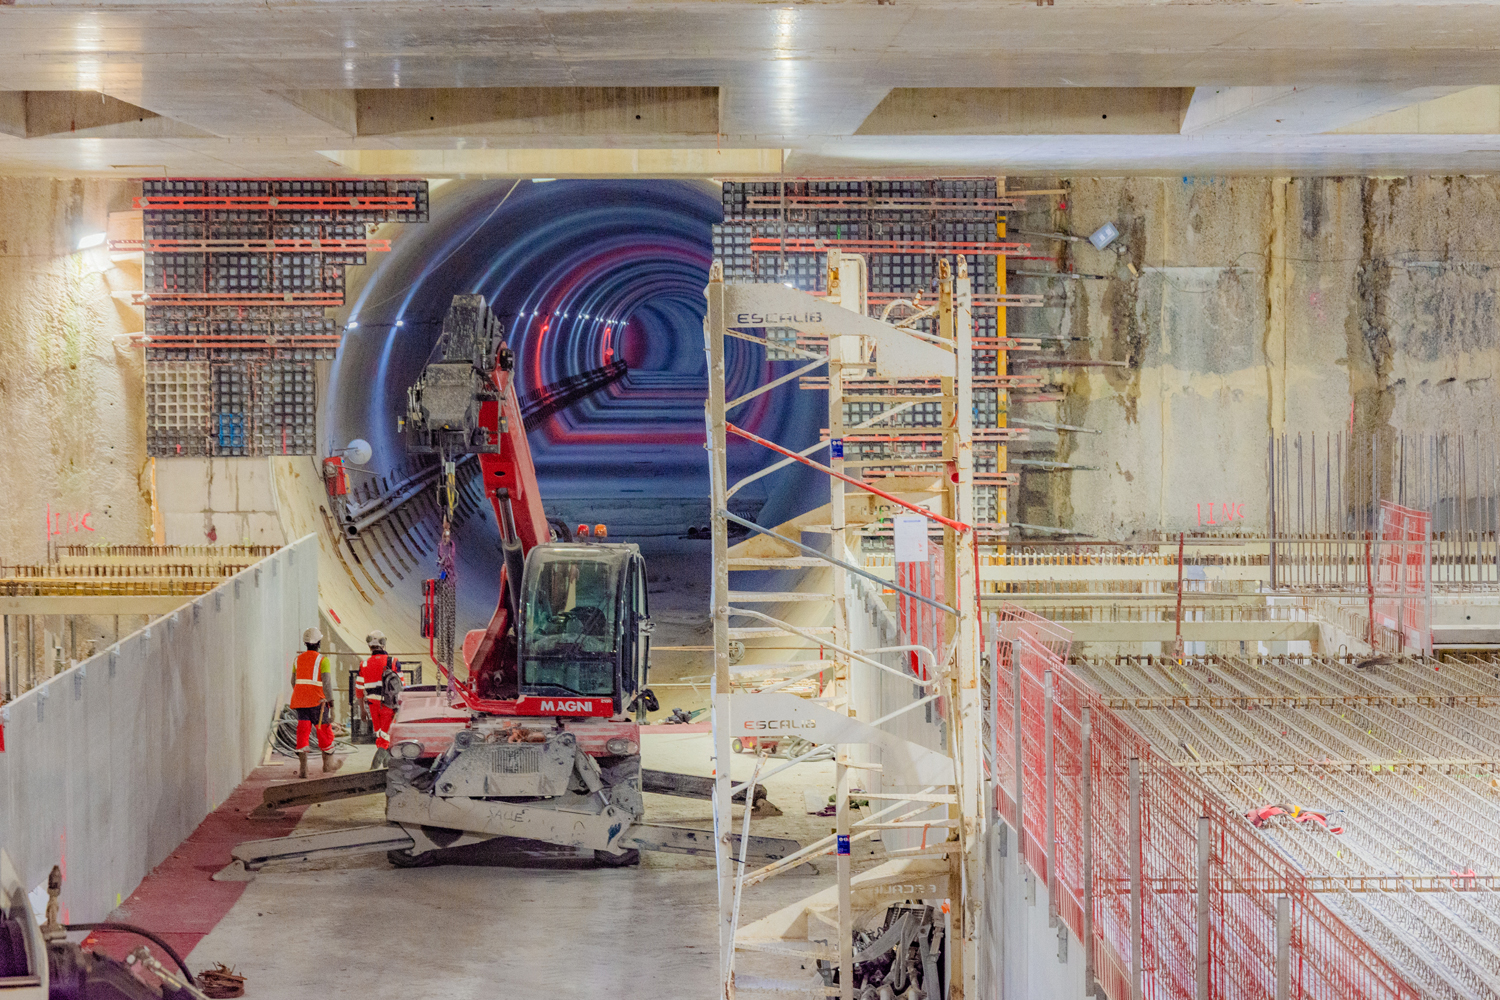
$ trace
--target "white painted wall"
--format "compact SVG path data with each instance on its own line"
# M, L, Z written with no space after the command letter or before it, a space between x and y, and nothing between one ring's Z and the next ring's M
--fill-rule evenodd
M65 918L78 923L102 919L218 806L258 763L304 627L318 621L316 539L306 536L166 616L0 708L5 748L0 755L0 846L8 851L28 888L44 883L53 864L65 863Z
M1014 832L992 814L988 832L989 859L983 921L988 933L982 944L981 977L982 995L1000 1000L1077 1000L1085 996L1084 955L1082 945L1060 920L1055 927L1049 922L1047 889L1021 860ZM1066 939L1065 949L1059 946L1060 934Z

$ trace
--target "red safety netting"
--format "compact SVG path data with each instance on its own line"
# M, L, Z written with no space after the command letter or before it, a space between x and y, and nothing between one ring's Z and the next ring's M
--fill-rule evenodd
M898 622L906 643L927 646L940 660L943 656L944 614L930 605L898 592ZM932 547L927 561L901 561L896 563L896 584L934 600L943 601L945 588L943 553L939 547ZM924 680L929 679L928 665L917 652L909 652L907 656L912 673Z
M1322 1000L1416 998L1418 992L1309 890L1301 873L1269 847L1260 833L1203 782L1155 753L1147 741L1075 676L1052 647L1061 629L1035 629L1036 622L1015 615L1001 624L991 662L993 753L997 809L1015 829L1013 695L1019 689L1022 740L1021 849L1027 864L1046 885L1059 917L1082 939L1085 909L1090 906L1095 975L1110 997L1131 997L1134 921L1132 916L1131 761L1139 762L1140 994L1143 998L1196 998L1199 926L1198 820L1207 816L1211 849L1208 872L1208 980L1214 998L1267 998L1276 996L1276 913L1278 896L1291 900L1290 997ZM1086 887L1083 826L1085 766L1089 773L1092 892ZM1089 752L1084 759L1084 711L1090 722Z
M1400 634L1406 650L1425 652L1430 649L1431 620L1430 599L1427 595L1431 562L1430 547L1430 513L1381 500L1379 554L1374 583L1374 620ZM1381 594L1400 595L1382 599Z

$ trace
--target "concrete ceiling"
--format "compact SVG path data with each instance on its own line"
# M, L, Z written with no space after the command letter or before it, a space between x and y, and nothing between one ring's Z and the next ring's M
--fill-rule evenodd
M942 173L1245 173L1491 172L1500 160L1500 3L1268 2L1161 3L1144 0L1057 0L1054 4L919 0L769 4L726 0L638 3L553 0L530 6L378 0L363 3L121 2L94 4L0 0L0 173L155 175L705 175Z

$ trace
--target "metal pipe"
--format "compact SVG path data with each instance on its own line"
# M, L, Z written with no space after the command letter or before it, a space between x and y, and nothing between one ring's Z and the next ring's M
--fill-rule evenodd
M1128 763L1128 780L1129 796L1128 819L1129 823L1130 917L1131 952L1130 961L1130 1000L1142 1000L1143 899L1142 894L1141 807L1142 782L1140 760L1132 757Z
M819 645L825 646L909 682L916 680L911 675L874 660L845 647L820 639L785 622L752 610L729 607L726 611L728 615L741 615L757 619ZM928 680L924 686L935 688L939 679L935 676Z
M853 978L852 904L849 801L850 783L846 752L840 754L836 769L836 808L835 825L837 838L835 852L836 856L839 975L839 995L842 1000L855 1000L856 993Z
M501 544L505 567L503 594L512 623L519 633L521 594L521 581L524 570L524 552L517 532L510 493L507 488L502 487L494 491L500 514Z
M920 506L901 499L861 481L841 474L829 467L801 456L739 427L726 422L724 426L727 432L753 442L856 487L866 491L958 531L972 532L972 526L937 514Z
M718 514L728 520L774 538L807 553L878 584L882 587L893 589L902 594L951 614L958 615L957 611L949 606L896 584L866 570L778 534L771 530L721 509Z
M740 480L727 490L726 497L731 497L742 488L752 482L769 475L793 463L794 459L784 458ZM855 425L853 429L864 429L918 405L916 401L902 403ZM797 453L804 457L829 446L829 441L821 441Z

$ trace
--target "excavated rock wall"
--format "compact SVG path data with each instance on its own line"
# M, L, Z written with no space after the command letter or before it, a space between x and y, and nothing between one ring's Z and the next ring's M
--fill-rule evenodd
M81 236L105 231L109 212L129 210L139 184L81 179L9 178L0 187L0 499L0 563L36 564L46 559L48 539L61 544L150 543L152 537L145 432L142 347L129 344L124 335L141 330L140 310L111 292L140 286L139 263L114 261L105 247L76 251Z
M1497 293L1500 289L1500 258L1492 235L1500 224L1500 179L1487 177L1170 178L1011 178L1010 188L1070 188L1067 197L1031 199L1032 210L1011 220L1011 229L1087 235L1108 220L1120 229L1124 253L1024 234L1037 256L1056 255L1059 268L1107 277L1072 281L1012 276L1011 293L1046 292L1048 308L1008 310L1011 335L1064 336L1063 358L1124 363L1109 367L1055 367L1045 371L1069 390L1064 403L1011 407L1014 418L1087 426L1100 434L1037 433L1011 453L1094 466L1098 470L1027 474L1011 498L1012 521L1069 527L1102 537L1125 538L1141 530L1193 530L1211 502L1221 524L1224 503L1244 507L1229 527L1258 532L1267 529L1267 442L1271 434L1319 434L1344 432L1344 448L1369 451L1371 438L1461 431L1490 450L1497 416ZM1046 262L1011 261L1011 269L1045 270Z

